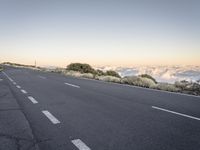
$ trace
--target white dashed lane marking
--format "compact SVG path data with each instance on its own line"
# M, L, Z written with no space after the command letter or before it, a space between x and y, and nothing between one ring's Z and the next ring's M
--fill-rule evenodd
M68 83L65 83L65 84L76 88L80 88L80 86Z
M200 118L195 117L188 115L177 112L169 110L162 108L154 106L151 107L154 109L155 109L166 112L174 114L188 118L200 121Z
M18 85L16 87L20 89L22 87Z
M37 104L38 103L32 96L28 96L28 98L33 104Z
M49 111L45 110L41 112L54 124L56 124L60 123L60 121L52 115Z
M38 77L42 79L46 79L46 77L38 75Z
M91 150L86 144L79 139L76 139L71 141L79 150Z
M22 89L21 92L25 94L27 94L27 91L26 91Z

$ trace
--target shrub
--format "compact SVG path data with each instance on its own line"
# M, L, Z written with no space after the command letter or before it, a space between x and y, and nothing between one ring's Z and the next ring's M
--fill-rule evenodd
M200 83L200 79L196 81L199 85Z
M130 77L126 77L122 78L121 83L124 84L128 84L133 85L133 84L137 79L137 77L135 76L128 76Z
M4 70L3 69L2 65L1 67L0 65L0 71Z
M141 83L141 86L149 88L151 88L155 86L155 82L152 80L148 78L141 78L139 83L139 87Z
M63 68L55 68L53 72L58 73L62 73L63 72Z
M163 83L159 83L154 87L153 88L160 90L168 91L173 92L177 92L181 90L174 85L174 84Z
M70 70L68 71L64 71L63 74L67 76L80 77L81 77L81 73L77 71L74 71Z
M107 70L109 71L106 71L105 75L109 76L113 76L119 78L121 78L119 74L115 71L111 70Z
M119 74L116 72L112 70L108 70L105 74L102 70L96 69L98 70L93 69L89 64L75 63L71 63L71 64L67 66L66 70L79 71L77 72L84 73L91 73L95 76L105 76L103 75L108 76L113 76L119 78L121 78Z
M121 81L121 83L132 85L144 87L149 88L154 87L156 85L154 81L150 79L146 78L139 77L135 76L130 76L132 77L124 77Z
M71 64L67 66L67 70L80 71L78 72L85 73L95 73L95 71L89 64L75 63L71 63Z
M189 86L191 83L185 80L181 81L176 81L175 84L176 87L181 89L182 90L187 90Z
M121 83L121 79L117 77L111 76L96 76L95 79L103 81L110 82Z
M179 81L175 82L175 85L176 87L181 89L181 92L189 94L200 95L200 84L196 83L190 82L183 80L184 81Z
M151 76L147 74L141 74L143 75L138 75L143 78L147 78L153 80L155 84L156 83L158 82L155 80L156 79Z
M96 71L96 75L101 76L105 75L105 73L101 70L97 69Z
M192 83L191 88L192 91L200 91L200 84L196 83Z
M192 83L192 84L189 90L193 92L194 95L200 95L200 84L196 83Z
M78 77L80 77L92 79L94 78L94 75L91 73L81 73L77 71L68 70L70 71L66 70L68 71L62 71L62 75L63 74L67 76Z
M81 74L81 77L86 78L93 79L94 77L95 76L91 73L85 73Z

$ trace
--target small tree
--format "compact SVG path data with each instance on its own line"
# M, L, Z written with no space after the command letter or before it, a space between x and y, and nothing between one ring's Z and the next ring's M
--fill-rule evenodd
M95 73L95 71L89 64L77 63L71 63L71 64L67 66L67 70L80 71L78 72L85 73Z

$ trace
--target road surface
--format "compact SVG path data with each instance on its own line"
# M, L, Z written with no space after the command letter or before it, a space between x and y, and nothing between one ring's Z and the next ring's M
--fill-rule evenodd
M41 150L196 150L200 149L200 98L198 97L171 93L134 87L127 86L86 79L79 79L71 77L67 77L54 73L47 73L26 69L6 67L5 71L0 73L2 80L6 80L7 84L10 88L16 100L30 125L35 140Z

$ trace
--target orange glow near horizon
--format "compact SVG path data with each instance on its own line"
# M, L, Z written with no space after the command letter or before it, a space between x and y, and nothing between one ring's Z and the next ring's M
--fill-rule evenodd
M104 59L103 61L99 59L94 60L82 58L83 59L67 59L69 58L63 59L45 59L23 58L1 58L1 62L10 62L24 64L30 65L34 65L36 59L37 65L38 66L49 66L66 67L68 64L78 62L83 63L87 63L91 65L92 66L118 66L123 67L142 66L155 66L161 66L170 65L168 66L175 65L187 66L186 65L200 66L200 63L198 57L191 59L185 59L183 58L182 62L180 59L176 59L176 58L171 60L167 58L145 58L141 59L139 58L131 60L132 59L121 60L117 58L115 59L113 58L109 60L110 59Z

